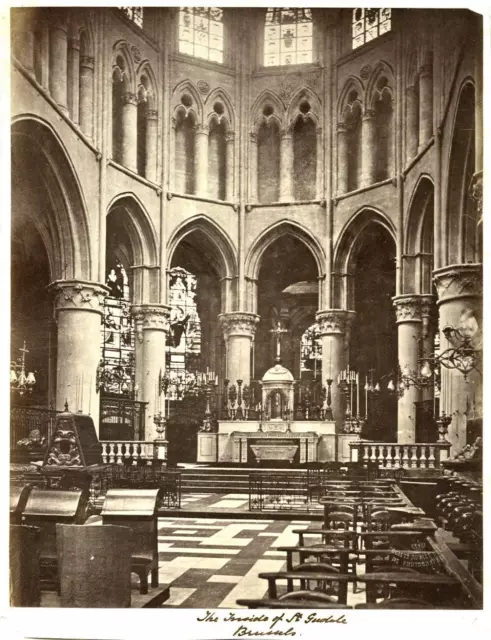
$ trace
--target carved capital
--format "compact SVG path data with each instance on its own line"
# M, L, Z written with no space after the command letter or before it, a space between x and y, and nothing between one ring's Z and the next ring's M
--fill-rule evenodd
M459 265L451 265L434 271L433 276L438 295L438 304L456 299L473 297L476 298L482 297L483 292L482 269L482 264L463 264Z
M234 142L235 138L235 132L231 131L229 131L225 133L225 141L228 143Z
M122 101L124 105L130 105L137 106L138 104L138 100L137 96L133 93L129 92L126 92L122 97Z
M198 124L195 126L196 134L196 135L200 134L205 135L209 135L209 126L206 124Z
M232 313L220 314L219 319L226 340L235 335L248 337L252 339L255 335L256 327L260 319L258 315L246 312L234 312Z
M420 69L420 76L430 76L432 73L432 65L431 63L427 63L423 65L422 65Z
M258 140L258 135L256 132L252 132L249 134L250 138L250 139L253 144L257 144Z
M83 67L93 70L95 62L94 57L90 56L81 56L80 61L80 66Z
M170 325L170 307L166 305L152 304L142 304L140 305L135 305L131 307L131 313L134 320L136 336L140 343L143 341L143 330L154 330L168 332Z
M157 120L158 118L158 111L155 109L149 109L147 112L146 116L147 120Z
M396 323L413 322L421 322L422 316L422 301L420 296L416 295L404 295L393 298L393 303L396 313Z
M291 140L292 138L292 130L290 126L289 126L286 128L281 130L280 134L281 140Z
M473 175L469 189L470 195L476 204L476 207L479 218L481 218L483 214L482 212L483 208L483 172L481 171Z
M338 122L337 127L337 133L342 135L347 133L348 131L348 127L345 123L341 122Z
M375 111L372 109L366 109L363 114L362 119L362 120L366 120L370 121L370 120L374 119L375 115Z
M57 280L48 287L55 294L54 306L55 318L60 311L71 310L77 310L97 313L102 315L103 311L104 298L108 294L109 290L105 285L93 282L74 280Z
M340 334L345 335L349 334L350 328L356 314L352 311L337 309L329 309L317 312L316 316L316 320L319 326L321 336L323 335Z

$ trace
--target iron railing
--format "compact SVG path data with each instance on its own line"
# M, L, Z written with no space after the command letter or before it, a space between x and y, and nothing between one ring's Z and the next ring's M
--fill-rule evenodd
M287 510L296 511L300 510L305 511L309 511L309 501L307 479L306 473L270 474L258 473L249 474L249 511L283 511Z
M147 403L133 400L125 397L107 397L102 396L100 402L100 440L129 441L143 441L145 438L145 408Z
M28 406L16 406L12 405L10 408L10 448L13 450L24 447L19 441L25 441L24 445L27 449L34 447L45 449L50 441L55 425L56 415L60 412L46 407Z

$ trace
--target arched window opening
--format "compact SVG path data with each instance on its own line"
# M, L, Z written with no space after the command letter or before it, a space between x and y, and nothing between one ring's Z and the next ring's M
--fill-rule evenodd
M138 390L135 386L134 328L130 311L130 292L128 276L126 270L113 254L107 268L106 284L110 290L104 301L104 312L101 327L101 361L98 368L97 384L98 390L103 397L119 396L132 397L137 394Z
M315 200L316 190L317 143L315 123L309 118L305 119L299 117L293 129L294 179L294 196L295 200Z
M179 52L182 53L214 62L223 63L224 40L223 25L223 9L215 7L186 7L180 9L179 18Z
M112 85L112 151L113 159L120 164L122 161L123 122L123 99L125 88L125 63L122 56L118 56L113 70Z
M175 132L175 188L178 193L195 194L195 172L194 168L195 160L195 124L193 118L181 111L177 117Z
M346 117L345 121L347 132L347 186L349 192L355 190L360 187L361 169L361 128L362 118L361 105L356 96L352 101L351 108Z
M139 27L143 29L143 7L118 7L123 13L126 17Z
M357 48L391 30L391 9L387 8L378 9L370 8L355 8L352 14L352 45L353 49Z
M316 380L321 379L322 369L322 345L319 325L316 323L307 328L301 337L300 352L300 379L311 379Z
M197 372L201 370L201 323L196 302L197 286L197 277L182 267L175 267L170 270L169 292L170 320L170 331L167 343L166 373L168 381L167 397L173 400L181 400L186 392L191 388L196 381Z
M312 63L313 59L313 32L312 13L311 9L289 8L268 8L266 15L264 34L264 66L277 66Z
M226 196L226 141L225 137L226 131L226 126L224 121L218 122L217 120L213 120L210 125L208 147L208 188L210 197L220 200L225 200Z
M392 146L393 124L393 117L392 96L389 90L385 86L387 82L385 78L381 78L377 86L379 93L374 103L376 135L376 156L375 179L376 182L384 180L390 177L393 167L393 151Z
M149 85L148 80L145 76L142 76L141 81L141 85L138 91L137 124L137 170L138 174L145 177L146 173L147 139L147 125L148 105L147 94Z
M263 122L259 128L258 137L258 198L261 203L279 202L280 168L280 132L278 124L274 119L267 122Z

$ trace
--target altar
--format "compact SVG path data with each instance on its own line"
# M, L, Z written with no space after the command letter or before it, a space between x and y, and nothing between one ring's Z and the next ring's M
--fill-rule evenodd
M300 464L317 461L317 447L319 438L316 432L310 431L301 433L292 431L289 423L277 422L262 423L257 431L235 431L231 432L232 450L232 462L251 465L272 462L280 462Z

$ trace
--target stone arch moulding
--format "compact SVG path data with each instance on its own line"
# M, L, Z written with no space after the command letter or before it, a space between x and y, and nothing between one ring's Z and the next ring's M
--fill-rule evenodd
M71 37L80 40L82 33L84 33L86 38L86 49L85 56L94 56L94 38L93 17L90 11L84 12L74 13L72 17L72 22L70 26L70 33Z
M417 48L412 44L407 47L406 54L406 62L405 83L405 87L411 86L415 85L418 79L419 69L419 53Z
M342 123L345 119L346 108L349 107L348 102L348 98L353 89L357 92L359 104L363 106L364 98L364 86L360 79L354 76L350 76L346 81L341 91L339 96L337 114L338 112L338 122Z
M368 81L365 94L365 109L367 110L373 108L373 103L378 90L376 86L378 81L381 76L387 76L388 86L393 98L394 94L394 76L392 68L386 61L379 61L372 72Z
M158 84L150 62L147 60L143 60L139 65L136 71L136 73L138 88L140 85L140 77L144 74L148 77L150 85L150 89L151 93L149 94L147 89L147 98L149 109L154 110L158 108L159 101L158 90Z
M15 117L11 124L12 146L15 150L15 139L22 138L32 146L32 151L42 159L41 167L46 168L41 178L45 183L52 206L52 224L56 232L51 247L50 263L53 267L53 274L57 279L78 278L90 281L93 277L93 269L89 228L87 217L87 207L82 188L73 164L66 149L57 133L47 121L32 114L23 114ZM41 222L32 216L34 224L39 227Z
M127 229L132 245L133 254L135 266L153 266L158 265L158 247L156 230L145 208L139 199L132 193L124 193L118 195L112 199L107 208L106 216L112 211L119 208L123 209L127 215L126 219L129 223Z
M132 93L136 93L136 75L133 60L129 48L129 44L124 40L118 40L113 47L113 67L115 66L117 57L120 56L123 58L125 64L126 82L125 90Z
M310 109L306 116L306 117L310 116L315 122L318 127L320 120L320 115L322 111L321 102L319 98L311 88L303 87L298 89L292 97L288 106L286 114L286 120L289 125L293 125L300 115L299 107L303 100L307 100L310 104Z
M419 177L410 197L405 221L404 236L404 253L409 254L417 253L420 249L421 241L421 236L427 204L434 192L434 185L433 178L428 174L422 173Z
M389 217L384 212L372 207L363 207L352 216L344 226L339 235L335 246L334 255L334 265L333 272L337 274L344 274L351 273L353 260L357 243L364 230L369 224L374 223L381 225L390 235L396 244L396 229Z
M223 115L218 118L219 123L223 118L228 124L228 129L235 132L235 110L232 104L231 100L226 91L219 87L213 90L207 97L204 104L205 121L209 123L214 113L213 106L217 101L221 101L223 103L225 110Z
M279 96L270 90L264 90L255 100L251 110L251 115L252 129L256 130L262 121L268 121L268 119L262 112L264 107L269 104L273 107L274 112L269 118L275 118L278 122L281 129L283 127L285 118L285 108Z
M185 113L194 113L196 120L196 124L201 124L203 121L203 114L204 110L201 97L195 85L189 80L184 80L175 86L172 92L172 110L175 117L180 108L184 109ZM192 96L193 104L189 107L185 107L181 102L181 96L186 93L188 93Z
M201 214L188 219L176 228L169 239L167 246L167 269L171 268L172 261L174 253L179 244L182 240L196 231L201 232L216 250L219 264L219 276L222 278L233 278L237 276L238 270L236 252L232 241L225 230L207 216Z
M324 251L313 235L305 228L299 224L288 220L281 220L263 231L251 246L245 260L245 277L252 280L257 280L263 256L267 248L276 240L285 235L290 235L298 239L305 244L312 254L317 266L319 277L323 277L325 273L325 255Z

